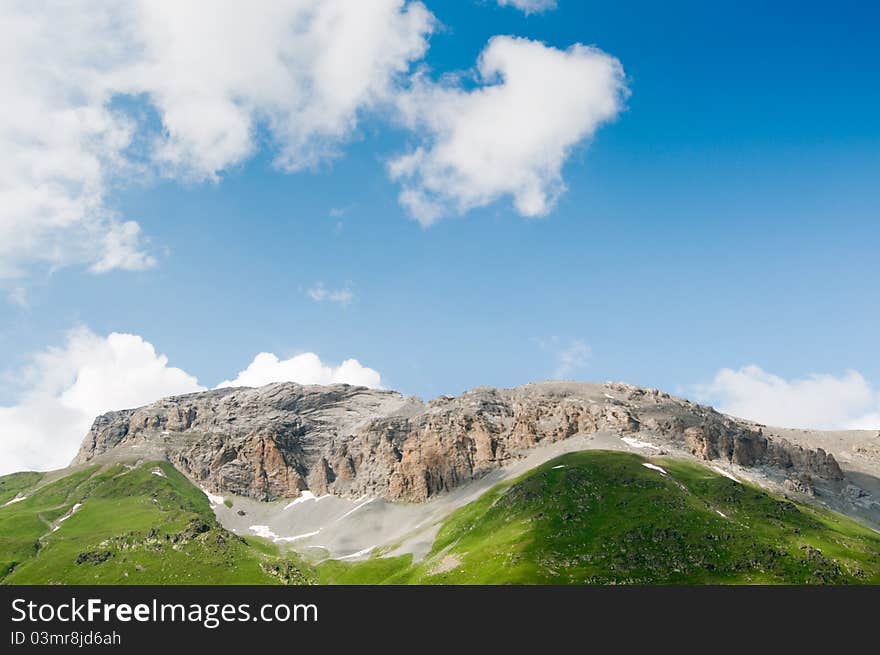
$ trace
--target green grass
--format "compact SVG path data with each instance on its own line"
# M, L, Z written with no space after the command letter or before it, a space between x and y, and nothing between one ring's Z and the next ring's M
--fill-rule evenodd
M740 484L695 463L669 459L651 459L620 452L589 451L561 456L514 480L497 485L475 501L451 514L441 526L429 556L416 563L410 555L349 562L330 560L310 565L294 555L282 555L270 540L238 537L219 526L204 494L167 463L87 468L40 487L42 475L29 473L0 478L0 491L8 500L24 492L27 499L0 508L0 583L7 584L464 584L880 584L880 535L841 515L774 496L752 485ZM668 476L644 467L648 460L666 469ZM78 502L82 507L59 524Z
M218 524L204 494L167 463L155 462L132 468L119 465L100 470L94 467L75 473L30 493L27 499L0 509L0 583L11 584L284 584L311 582L313 573L294 557L280 557L276 548L240 538ZM60 524L56 522L80 502L81 507ZM165 477L152 473L160 469Z
M560 456L512 482L502 483L449 517L442 526L429 556L415 565L410 558L371 559L363 562L325 562L317 567L321 583L522 584L817 584L880 583L880 535L840 515L777 498L753 486L740 484L699 465L672 459L650 459L668 472L668 476L642 466L646 459L627 453L590 451Z
M22 472L0 477L0 507L6 503L35 485L44 477L44 473L32 472Z

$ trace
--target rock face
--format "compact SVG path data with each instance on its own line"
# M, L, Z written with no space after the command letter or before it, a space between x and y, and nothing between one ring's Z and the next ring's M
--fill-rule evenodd
M170 462L211 492L223 491L264 500L297 496L306 489L317 495L329 493L346 497L377 496L394 501L421 502L523 456L534 447L581 434L605 433L633 435L685 449L705 460L722 459L742 466L770 466L788 477L807 476L839 481L844 476L832 455L765 436L761 429L659 391L619 384L537 383L511 389L479 388L455 397L444 396L427 403L392 392L345 385L315 386L281 383L259 388L231 388L169 398L138 409L107 413L96 420L73 463L83 463L112 450L140 444L161 450Z

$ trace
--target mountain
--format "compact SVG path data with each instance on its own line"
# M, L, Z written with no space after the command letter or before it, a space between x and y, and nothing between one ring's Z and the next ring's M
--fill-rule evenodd
M168 398L141 408L108 413L96 419L70 468L46 474L24 473L0 478L0 578L3 582L230 583L385 582L510 583L701 583L726 582L852 583L880 581L879 435L868 432L827 433L769 428L658 391L617 383L596 384L552 382L507 389L482 388L427 403L392 392L345 385L305 386L289 383L219 390Z
M456 397L442 397L427 404L394 392L339 385L324 387L286 383L257 388L232 388L169 398L142 408L106 414L96 420L74 463L86 463L105 453L131 448L160 455L212 492L229 492L262 500L297 497L303 490L346 497L378 496L391 501L421 502L516 460L531 449L579 435L611 433L689 453L707 461L716 459L746 467L765 467L788 477L796 487L808 491L814 480L833 482L844 479L836 459L822 449L806 449L780 437L767 436L763 428L722 415L713 410L661 392L618 384L541 383L510 389L479 388Z

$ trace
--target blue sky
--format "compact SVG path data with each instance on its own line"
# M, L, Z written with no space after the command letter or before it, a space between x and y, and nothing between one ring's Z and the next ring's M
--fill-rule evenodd
M222 168L214 181L153 173L119 175L106 189L103 206L141 226L141 248L157 261L145 270L94 272L81 262L24 263L25 272L0 281L13 299L0 306L0 357L7 370L0 401L11 407L29 387L19 372L49 347L62 348L72 329L84 326L100 337L115 332L136 334L206 387L232 378L264 350L283 359L307 351L334 365L351 357L381 373L382 385L427 398L484 384L506 386L559 376L599 381L613 379L731 401L733 390L711 386L719 371L755 365L785 385L786 400L813 374L838 382L849 370L858 371L856 415L880 409L877 334L880 312L877 270L880 219L880 48L875 41L880 11L868 3L750 2L558 2L556 8L529 14L487 1L425 3L438 21L423 57L413 57L407 75L420 68L432 84L449 72L470 71L491 37L510 34L563 52L575 44L594 45L623 64L629 94L621 111L566 151L561 173L565 189L544 216L523 216L507 194L423 228L398 201L402 184L389 178L388 163L418 145L423 135L382 110L359 112L356 127L338 142L335 155L301 171L278 170L272 136L257 134L253 154ZM142 133L161 132L161 118L145 96L113 100L131 116L140 116ZM315 301L307 292L317 286L350 292L351 302ZM481 84L467 77L455 82L465 91Z

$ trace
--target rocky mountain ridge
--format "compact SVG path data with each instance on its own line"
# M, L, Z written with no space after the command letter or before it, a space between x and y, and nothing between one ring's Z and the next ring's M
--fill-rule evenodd
M705 461L721 460L745 467L766 467L779 472L798 491L811 491L813 480L840 481L844 476L834 457L820 448L810 449L764 433L763 427L720 414L712 409L659 391L618 383L603 384L547 382L506 389L480 387L455 397L443 396L427 403L393 392L346 385L314 386L280 382L259 388L230 388L167 398L141 408L107 413L96 419L73 463L84 463L120 447L144 444L162 452L168 461L206 489L267 500L298 497L303 491L352 498L368 496L394 501L421 502L513 462L537 446L579 435L607 432L687 451Z

